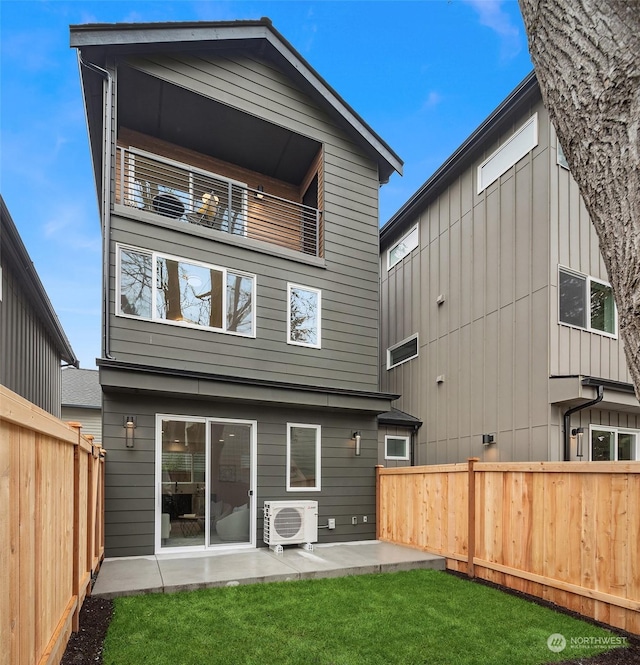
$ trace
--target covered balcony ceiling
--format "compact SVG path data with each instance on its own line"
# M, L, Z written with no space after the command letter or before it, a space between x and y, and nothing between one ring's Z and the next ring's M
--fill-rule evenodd
M301 183L320 147L318 142L243 112L128 67L120 67L118 73L118 125L126 127L295 185Z

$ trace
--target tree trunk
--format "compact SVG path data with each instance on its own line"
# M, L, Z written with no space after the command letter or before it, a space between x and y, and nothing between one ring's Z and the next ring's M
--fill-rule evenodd
M568 163L599 237L601 251L618 307L620 333L637 396L640 400L640 2L636 0L519 0L529 40L529 48L542 94Z

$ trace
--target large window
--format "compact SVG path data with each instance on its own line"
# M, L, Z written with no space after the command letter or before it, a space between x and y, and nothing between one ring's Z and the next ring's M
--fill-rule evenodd
M607 284L588 276L559 267L559 319L561 323L612 336L616 336L616 308L611 287Z
M387 370L408 361L418 356L418 334L416 334L391 347L387 351Z
M478 194L495 181L538 145L538 133L537 114L535 114L520 127L512 136L478 167L477 179L478 183Z
M623 461L640 460L640 450L638 444L638 438L640 431L636 430L626 429L596 425L590 426L590 457L591 461Z
M247 336L253 336L255 327L254 316L255 276L205 264L135 248L119 247L118 256L118 315L134 317L193 327L200 327Z
M313 288L292 284L288 284L287 341L291 344L320 348L321 344L321 291Z
M418 226L416 225L398 242L389 249L387 253L387 269L389 270L398 263L405 257L411 253L419 244L419 235Z
M320 477L321 455L321 425L287 423L287 474L286 487L287 491L317 491L321 489Z

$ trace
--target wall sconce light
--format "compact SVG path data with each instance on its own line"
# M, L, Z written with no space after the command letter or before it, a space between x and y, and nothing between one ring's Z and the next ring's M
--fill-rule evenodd
M482 441L483 445L487 446L495 443L495 435L493 434L483 434L482 437Z
M134 431L136 427L136 418L133 416L126 416L124 420L125 434L125 442L127 448L134 448Z
M262 185L258 185L256 189L255 198L258 199L263 199L264 197L264 188Z
M360 456L361 454L361 432L357 431L353 433L352 438L355 442L355 456Z
M571 430L571 435L577 438L577 457L583 457L583 445L584 427L579 427Z

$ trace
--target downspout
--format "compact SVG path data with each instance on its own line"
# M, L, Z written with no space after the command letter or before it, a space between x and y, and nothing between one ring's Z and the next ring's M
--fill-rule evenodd
M113 359L110 353L109 289L110 280L109 267L111 224L111 179L112 157L112 117L113 113L112 102L113 79L108 71L92 63L85 62L79 49L78 58L81 65L99 74L107 83L106 100L104 111L103 134L104 164L102 176L101 211L103 220L103 245L102 249L103 257L102 311L103 323L102 357L106 359Z
M602 401L604 394L604 385L597 385L596 387L597 395L595 399L578 406L569 409L565 412L563 417L564 423L564 461L570 461L570 418L573 413L589 408Z
M421 425L414 425L413 430L410 437L410 465L411 467L415 466L415 452L416 438L417 432L420 426Z

